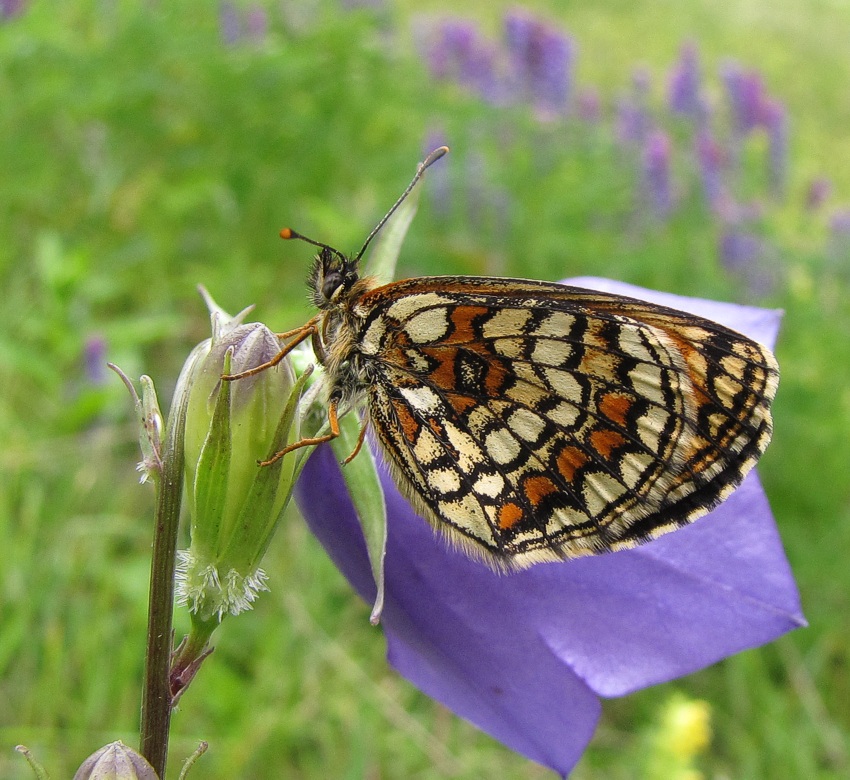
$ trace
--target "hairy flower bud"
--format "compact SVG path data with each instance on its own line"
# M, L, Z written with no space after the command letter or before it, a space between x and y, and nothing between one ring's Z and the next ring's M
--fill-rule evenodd
M178 601L188 605L196 618L206 621L247 610L265 585L266 576L258 566L291 493L296 459L287 456L266 467L257 463L268 459L296 437L295 410L303 381L297 382L288 361L233 381L222 381L222 375L240 374L272 360L280 350L279 341L270 330L260 323L241 324L247 310L232 319L207 299L212 314L213 336L194 349L182 371L175 394L175 403L185 397L187 405L184 441L187 496L191 522L191 548L178 554Z

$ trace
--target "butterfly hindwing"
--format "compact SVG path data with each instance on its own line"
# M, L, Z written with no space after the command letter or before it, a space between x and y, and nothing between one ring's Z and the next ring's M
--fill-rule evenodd
M683 525L708 511L739 483L769 442L771 427L769 405L777 387L777 367L770 351L743 336L703 318L627 298L542 282L472 277L432 277L398 282L366 292L356 304L362 326L353 339L369 370L368 405L370 418L399 485L421 514L469 551L507 568L632 546Z

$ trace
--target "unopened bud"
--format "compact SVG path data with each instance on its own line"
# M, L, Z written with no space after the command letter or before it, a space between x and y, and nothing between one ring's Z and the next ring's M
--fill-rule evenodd
M101 748L86 759L74 775L74 780L159 780L156 772L146 760L138 753L125 745L120 741L116 741Z

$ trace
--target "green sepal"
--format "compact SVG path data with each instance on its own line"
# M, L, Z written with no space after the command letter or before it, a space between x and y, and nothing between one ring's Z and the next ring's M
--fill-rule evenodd
M216 400L208 433L200 452L193 486L195 509L193 521L203 517L203 534L193 532L193 540L199 543L210 540L220 540L222 518L225 511L232 450L231 431L231 382L220 382L220 387ZM230 373L231 353L228 349L224 359L223 373ZM206 553L215 556L222 551L206 549Z
M386 504L374 457L365 442L359 453L349 463L342 465L342 474L363 532L377 591L370 619L372 625L377 625L380 620L384 602L384 560L386 551L387 525ZM360 435L361 423L356 413L340 419L340 436L331 441L331 445L338 460L342 461L354 451Z
M251 537L267 540L263 546L252 550L254 556L247 564L246 570L253 570L260 562L265 553L273 535L273 531L291 497L296 473L293 467L294 452L268 465L258 467L256 475L241 509L228 546L240 544L239 532L247 529L259 519L265 519L266 527L261 530L255 528L250 531ZM312 368L298 376L293 386L265 459L270 459L290 442L297 439L300 433L298 425L293 425L296 418L296 411L304 388L312 372ZM280 483L281 471L285 464L290 474L288 482ZM257 507L270 507L272 511L257 513Z

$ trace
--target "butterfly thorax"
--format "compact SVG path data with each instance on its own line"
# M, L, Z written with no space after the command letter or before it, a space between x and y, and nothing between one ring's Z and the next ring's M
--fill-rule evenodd
M321 349L317 357L325 369L329 398L337 400L343 407L352 406L368 384L368 369L359 350L359 334L364 317L356 305L365 293L378 285L373 277L360 278L356 261L330 248L323 248L322 252L316 257L310 277L311 299L320 311L319 338Z

